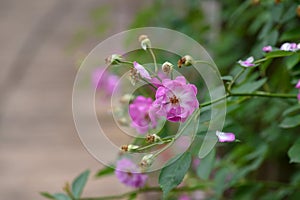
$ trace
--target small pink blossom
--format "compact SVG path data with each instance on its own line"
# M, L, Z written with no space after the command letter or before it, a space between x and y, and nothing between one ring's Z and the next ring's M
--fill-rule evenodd
M98 68L92 72L92 83L93 85L96 89L104 91L107 95L111 96L116 88L119 77L115 75L108 72L106 72L104 68Z
M120 182L128 186L136 188L139 188L144 186L148 178L148 175L140 173L137 165L133 163L130 159L126 158L121 158L123 159L118 160L116 166L115 174L117 178L118 178Z
M132 120L131 126L135 128L139 133L143 134L147 132L150 128L155 128L157 124L157 116L155 115L149 115L149 110L153 102L154 101L150 98L147 98L143 96L138 96L129 106L129 114Z
M197 89L194 84L186 84L186 79L182 76L178 76L175 80L167 79L162 80L162 86L157 89L156 94L156 98L152 105L149 112L150 116L154 115L163 116L167 118L167 120L174 122L179 122L179 121L183 122L199 107L199 103L196 96L197 94Z
M298 45L295 43L285 43L281 45L280 50L287 51L296 51L300 49L299 47L299 43Z
M250 57L245 60L244 61L240 60L237 62L242 66L247 67L251 67L256 65L252 62L254 62L254 58L252 56Z
M216 131L216 134L218 138L219 142L231 142L235 141L235 135L232 133L227 133L219 131Z
M188 195L184 194L182 195L177 199L180 200L191 200L191 199Z
M143 79L144 78L145 78L150 80L151 78L151 77L148 71L141 65L135 61L133 63L134 67Z
M265 46L261 49L265 52L271 52L272 50L272 46L268 45L269 46Z
M295 88L300 89L300 80L298 80L298 82L295 87Z

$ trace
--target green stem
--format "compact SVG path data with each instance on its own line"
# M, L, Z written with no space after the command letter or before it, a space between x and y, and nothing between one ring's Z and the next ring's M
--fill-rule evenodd
M144 193L153 192L157 192L161 193L162 191L160 187L147 187L145 188L139 189L121 194L120 195L116 195L101 197L93 197L81 198L78 200L110 200L123 199L130 196L139 194ZM203 184L191 187L182 187L176 188L171 191L172 193L189 192L195 191L198 190L202 190L210 186L212 184L208 184L207 183Z
M236 81L244 72L246 68L242 68L242 70L238 73L236 75L233 79L228 86L227 91L229 91L230 93L231 88Z
M153 60L155 67L155 73L159 72L158 71L157 63L155 55L152 49L153 48L149 48L149 51L153 59Z
M295 98L295 100L297 96L296 94L292 94L276 93L272 93L260 91L256 91L258 92L250 93L232 93L228 96L245 96L262 97L279 98Z

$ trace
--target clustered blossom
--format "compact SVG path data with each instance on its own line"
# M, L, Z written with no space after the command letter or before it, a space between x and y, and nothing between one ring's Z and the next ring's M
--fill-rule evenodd
M118 178L120 182L128 186L136 188L139 188L144 186L148 178L149 177L145 174L143 174L138 171L139 169L137 165L133 163L130 159L126 158L121 158L123 159L118 160L116 164L116 168L115 173L116 177Z
M285 43L281 45L280 50L287 51L296 51L300 49L300 42L298 45L295 43Z
M251 67L255 66L254 62L254 58L252 56L250 57L243 61L244 60L239 60L238 62L241 66L246 67Z
M227 133L219 131L216 131L216 135L218 138L219 142L231 142L235 141L235 135L232 133Z
M95 88L102 91L107 95L111 96L116 88L119 77L104 70L106 69L103 68L98 68L94 70L92 74L92 83Z
M150 128L155 128L157 124L157 117L155 116L151 116L150 118L149 112L150 108L152 105L153 101L151 98L147 98L143 96L138 96L129 106L129 114L132 120L131 126L135 128L139 133L143 134L147 132Z
M166 117L168 121L177 122L183 122L199 107L199 103L196 96L197 94L197 89L194 84L186 84L186 80L183 76L179 76L174 79L175 80L167 79L162 80L162 86L157 89L155 97L156 98L152 105L150 109L150 116L156 116L154 115L162 116Z

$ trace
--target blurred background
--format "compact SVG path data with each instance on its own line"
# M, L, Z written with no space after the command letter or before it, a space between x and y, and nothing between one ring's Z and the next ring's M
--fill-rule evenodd
M166 0L162 1L118 0L26 0L22 1L12 0L0 0L0 38L1 42L0 53L1 62L0 75L0 199L44 199L38 193L42 191L48 191L52 193L60 191L66 181L70 181L82 171L89 168L93 172L102 167L84 148L77 135L72 116L72 88L77 68L84 57L100 42L111 35L130 28L148 26L158 26L173 29L184 33L196 40L210 52L222 74L237 74L234 66L237 60L252 55L258 58L263 56L262 47L266 45L278 46L285 41L300 42L299 20L300 10L296 11L299 2L295 0L280 1L269 0L263 1L255 0L201 1L197 0L177 1ZM230 104L225 129L236 133L244 143L221 148L220 156L230 149L234 158L230 165L238 171L244 170L238 179L243 180L247 179L256 181L244 187L251 191L249 199L253 199L258 190L256 180L291 182L300 183L299 165L289 163L289 159L286 152L298 137L300 123L297 121L287 129L279 128L278 124L284 119L283 111L293 105L295 101L261 99L249 102L243 98L239 103L247 102L237 109L236 102ZM269 86L263 85L257 87L272 87L274 92L288 93L294 90L294 85L300 76L299 63L295 62L288 69L284 68L285 60L273 59L265 66L263 72L254 71L250 81L269 76ZM90 181L84 191L84 196L100 196L124 192L130 189L120 184L114 176ZM243 161L243 155L252 153L253 157L250 161ZM244 195L243 188L237 188ZM221 194L226 189L220 188ZM265 193L270 196L267 188ZM221 182L220 187L226 185Z

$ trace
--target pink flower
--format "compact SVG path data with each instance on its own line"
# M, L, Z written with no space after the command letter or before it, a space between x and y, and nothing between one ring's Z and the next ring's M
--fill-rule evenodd
M271 52L272 50L272 46L268 45L269 46L265 46L261 49L265 52Z
M191 200L191 199L188 195L184 194L182 195L177 199L180 200Z
M107 95L111 96L117 85L117 83L119 79L119 77L115 75L108 72L106 72L104 68L98 68L92 72L92 83L94 87L105 92Z
M247 67L251 67L256 65L252 62L254 62L254 58L252 56L248 58L244 61L240 60L237 62L242 66Z
M157 124L157 117L156 115L152 115L150 118L149 111L153 101L151 98L147 98L143 96L138 96L129 106L129 114L132 120L131 126L135 128L138 132L143 134L147 132L150 128L155 128Z
M300 49L300 45L298 43L298 45L295 43L285 43L281 45L280 50L287 51L296 51Z
M148 176L145 174L140 173L138 172L139 170L137 165L133 163L130 159L126 158L121 158L123 159L118 160L116 166L115 174L117 178L118 178L120 182L128 186L136 188L139 188L144 186L147 180Z
M217 131L216 130L216 134L218 138L219 142L231 142L235 141L235 135L232 133L228 133Z
M298 82L295 87L295 88L300 89L300 80L298 80Z
M139 73L142 78L145 78L150 80L151 78L149 72L141 65L135 61L133 63L134 67L137 71L137 73Z
M152 115L165 116L169 121L176 122L180 121L183 122L199 107L199 103L196 96L197 92L197 88L192 84L187 84L186 79L182 76L178 76L175 80L167 79L162 80L162 86L157 89L156 94L156 99L153 103L150 109L150 118Z

